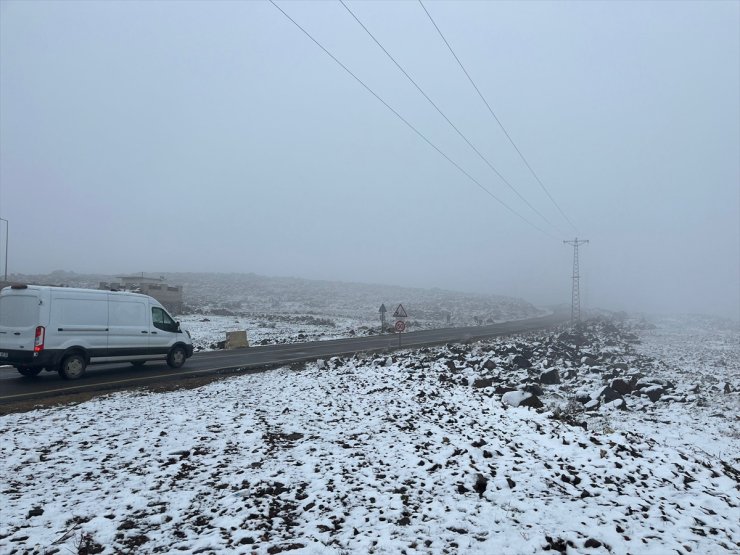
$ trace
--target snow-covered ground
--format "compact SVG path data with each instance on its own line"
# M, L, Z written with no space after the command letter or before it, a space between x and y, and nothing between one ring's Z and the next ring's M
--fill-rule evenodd
M356 319L344 317L325 318L308 315L295 315L233 316L203 315L199 314L179 316L182 326L191 333L195 351L217 350L219 342L224 342L226 331L246 331L250 345L260 345L346 338L355 335L365 335L369 328Z
M514 553L737 553L740 549L740 438L738 418L740 347L738 332L706 322L660 321L656 329L629 330L607 322L593 323L581 333L534 334L471 345L451 345L370 357L340 358L222 380L191 391L118 393L74 406L47 408L0 417L0 552L78 553Z

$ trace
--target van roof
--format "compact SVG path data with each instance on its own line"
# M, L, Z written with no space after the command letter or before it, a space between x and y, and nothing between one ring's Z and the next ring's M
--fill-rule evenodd
M125 291L114 291L98 289L73 288L65 287L45 286L37 285L28 285L23 288L13 288L10 286L3 288L0 292L1 295L18 294L22 294L31 291L59 291L75 293L98 294L112 294L118 296L125 296L142 298L150 298L149 296L142 294Z

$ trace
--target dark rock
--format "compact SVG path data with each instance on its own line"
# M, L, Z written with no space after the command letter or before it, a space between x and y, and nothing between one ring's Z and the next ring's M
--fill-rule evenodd
M589 548L596 548L601 547L602 543L599 541L592 538L590 538L584 543L584 547Z
M610 387L619 394L622 395L630 394L632 391L632 387L630 383L621 378L617 378L611 381Z
M481 379L476 379L472 384L474 388L479 388L477 389L491 387L493 384L493 378L485 378Z
M496 368L496 363L493 361L489 359L483 364L483 368L490 370L492 370Z
M473 488L479 495L479 497L482 497L487 488L487 480L482 474L478 473L476 476L476 480Z
M29 518L43 515L44 511L43 509L39 507L35 507L28 512L27 518Z
M530 368L532 365L530 361L527 358L520 354L519 354L514 357L512 363L516 365L520 368Z
M588 344L586 337L580 332L573 333L563 333L558 336L558 340L564 343L573 345L580 346Z
M563 375L563 379L570 380L576 378L578 374L577 370L573 369L568 369L564 371Z
M515 391L515 388L508 386L496 386L495 390L495 394L500 395L513 391Z
M545 384L552 385L561 383L560 377L557 368L552 369L547 371L540 374L540 383Z
M654 385L654 386L643 389L642 393L648 396L648 397L652 402L656 402L662 396L665 391L662 387L658 385Z
M729 382L725 382L723 390L725 394L729 394L733 392L733 389Z
M544 394L543 389L537 384L532 383L526 384L520 390L525 391L534 395L540 396Z
M532 395L523 401L518 405L520 406L532 408L541 408L544 406L540 399L536 395Z
M599 365L598 361L594 358L589 356L584 356L581 361L582 365L590 367L594 367Z
M541 408L543 405L539 398L535 395L522 391L512 391L504 394L501 399L503 404L516 407Z
M618 399L622 399L621 395L616 391L608 386L606 386L597 394L596 399L598 399L603 403L608 403Z
M447 360L446 359L445 364L448 368L450 371L455 372L457 371L457 368L454 361L452 360Z

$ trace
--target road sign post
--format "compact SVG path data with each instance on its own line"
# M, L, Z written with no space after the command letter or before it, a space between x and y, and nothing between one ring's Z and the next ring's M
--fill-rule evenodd
M381 334L385 333L386 331L386 317L385 317L387 310L384 304L381 304L379 311L380 315L381 327Z
M398 334L399 338L399 347L401 347L401 338L402 334L405 330L406 326L404 319L408 317L407 313L402 304L399 304L395 311L393 315L394 318L397 318L394 328Z

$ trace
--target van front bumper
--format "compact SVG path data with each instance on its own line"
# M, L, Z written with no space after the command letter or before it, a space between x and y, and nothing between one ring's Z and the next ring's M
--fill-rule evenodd
M0 364L7 364L18 367L41 368L49 366L53 366L58 363L56 352L48 350L37 352L22 350L5 350L0 347Z

